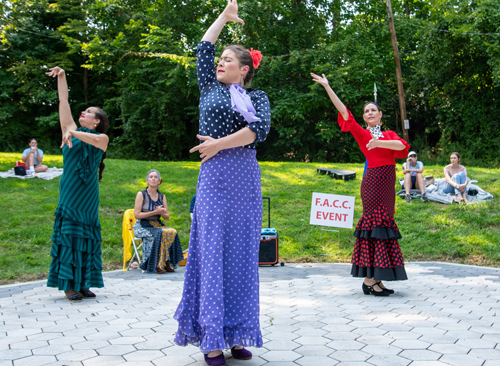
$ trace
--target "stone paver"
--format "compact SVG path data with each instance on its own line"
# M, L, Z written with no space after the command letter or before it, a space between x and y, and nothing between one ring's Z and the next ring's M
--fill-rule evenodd
M410 281L390 284L397 293L384 299L363 295L360 288L361 280L349 276L350 264L288 264L284 267L260 267L261 289L261 323L264 342L263 348L253 349L254 359L246 361L235 360L225 351L228 366L287 366L296 365L355 366L418 366L465 365L500 366L500 269L430 262L406 264ZM35 365L108 366L131 364L135 366L190 365L205 365L202 355L195 346L182 347L172 344L177 324L173 317L181 295L184 271L182 266L176 272L162 275L146 275L137 270L128 272L116 271L104 274L105 288L96 290L97 300L69 304L61 292L45 287L44 281L15 285L0 286L0 366Z

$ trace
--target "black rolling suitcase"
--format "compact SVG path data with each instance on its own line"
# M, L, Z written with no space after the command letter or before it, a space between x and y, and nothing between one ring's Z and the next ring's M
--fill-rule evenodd
M261 228L261 235L259 255L259 265L271 265L273 266L277 264L279 259L278 240L278 235L276 229L270 227L270 197L262 197L268 200L268 228ZM281 265L285 265L282 262Z

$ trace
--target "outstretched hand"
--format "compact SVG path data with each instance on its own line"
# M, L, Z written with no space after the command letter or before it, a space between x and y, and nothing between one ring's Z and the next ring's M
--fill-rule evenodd
M324 86L325 87L329 86L328 80L326 79L325 74L322 74L322 77L313 73L310 73L313 78L313 82L314 81Z
M238 7L237 0L228 0L228 4L224 10L221 14L222 18L223 16L227 22L230 21L239 22L243 24L244 24L244 21L240 18L238 16Z
M218 140L208 136L197 135L198 139L205 142L200 144L190 149L190 153L197 151L201 152L199 157L203 159L201 162L202 164L217 154L220 150L218 143Z
M57 76L63 76L65 72L63 69L57 66L49 69L50 71L45 73L46 75L51 76L55 78Z

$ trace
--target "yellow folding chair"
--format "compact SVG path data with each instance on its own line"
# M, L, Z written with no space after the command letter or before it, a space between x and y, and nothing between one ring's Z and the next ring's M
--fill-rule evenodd
M143 244L141 239L136 237L133 232L133 227L136 221L133 208L125 211L123 219L122 232L122 236L124 245L123 252L123 271L128 271L131 267L131 263L133 263L135 257L140 266L141 262L141 257L139 251L142 247ZM132 247L134 252L132 254Z

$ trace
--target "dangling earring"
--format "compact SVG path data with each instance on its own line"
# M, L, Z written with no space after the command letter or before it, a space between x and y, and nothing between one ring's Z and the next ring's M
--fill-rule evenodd
M97 124L94 124L94 128L98 127L97 126Z

